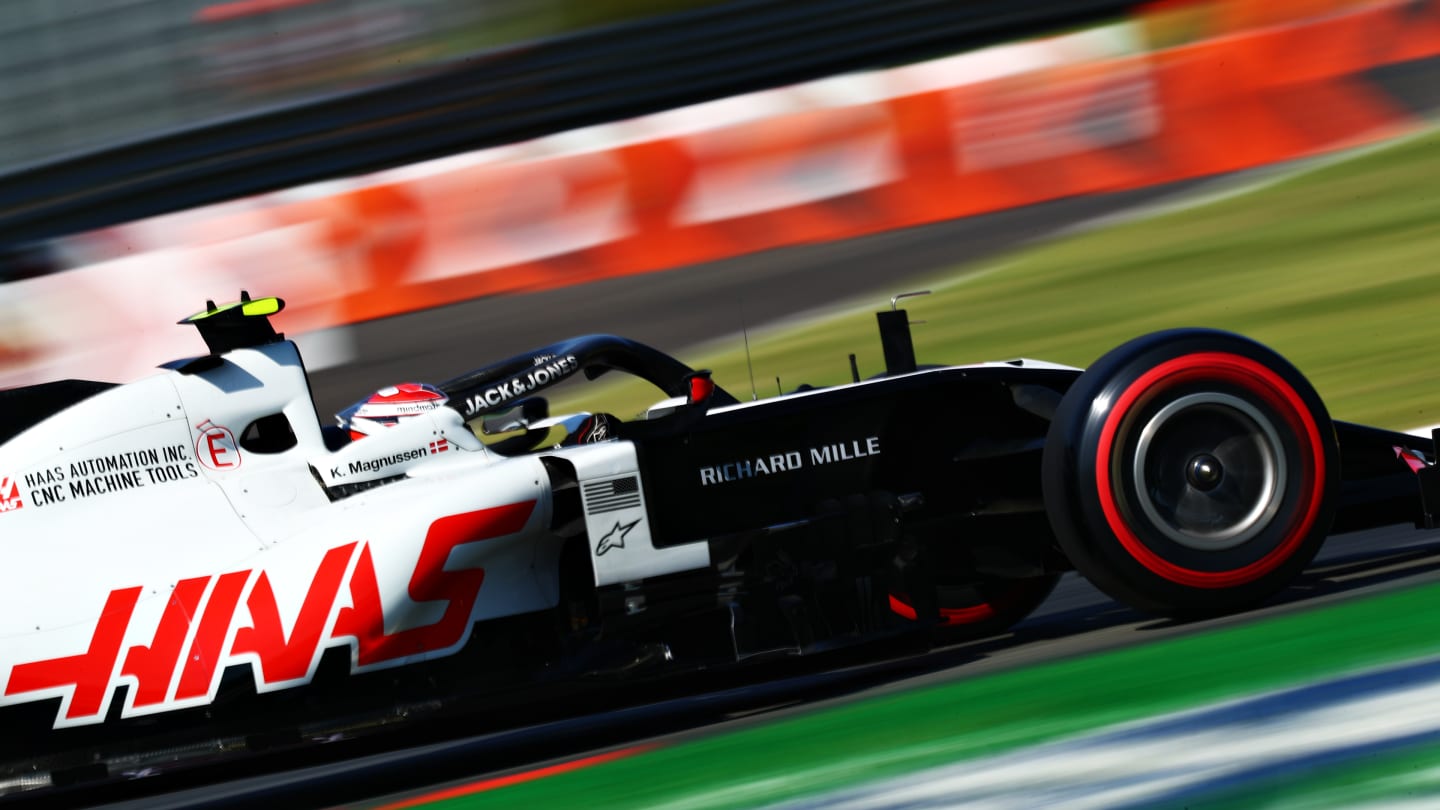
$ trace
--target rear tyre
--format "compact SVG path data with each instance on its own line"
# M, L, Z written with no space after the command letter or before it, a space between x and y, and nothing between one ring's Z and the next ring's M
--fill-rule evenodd
M1318 395L1294 367L1268 348L1242 337L1213 330L1188 329L1163 332L1136 339L1108 353L1078 379L1062 401L1049 432L1042 462L1046 510L1061 548L1080 572L1109 595L1144 611L1177 616L1213 615L1250 607L1279 591L1312 559L1329 530L1339 475L1338 452L1330 419Z

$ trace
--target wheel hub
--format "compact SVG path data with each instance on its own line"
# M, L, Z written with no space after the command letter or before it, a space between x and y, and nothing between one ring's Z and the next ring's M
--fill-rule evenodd
M1224 468L1214 456L1207 453L1201 453L1191 459L1186 470L1186 479L1190 486L1202 491L1210 491L1220 484L1224 474Z
M1133 463L1134 494L1144 517L1166 537L1186 547L1209 552L1237 547L1261 533L1280 510L1286 483L1283 443L1270 418L1247 400L1221 392L1200 392L1175 399L1153 415L1140 432Z

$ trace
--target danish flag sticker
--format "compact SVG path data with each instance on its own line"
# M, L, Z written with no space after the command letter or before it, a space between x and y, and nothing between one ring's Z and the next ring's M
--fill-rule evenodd
M0 476L0 514L16 511L22 508L24 504L19 492L17 480L7 476Z
M241 452L233 434L227 427L216 425L208 419L197 426L200 434L196 441L195 454L202 464L213 470L224 471L238 468L242 462Z

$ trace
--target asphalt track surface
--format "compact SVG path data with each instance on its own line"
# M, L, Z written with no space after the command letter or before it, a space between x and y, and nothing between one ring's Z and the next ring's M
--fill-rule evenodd
M422 794L439 785L502 775L641 741L671 742L897 690L1198 632L1425 581L1440 581L1440 535L1403 526L1332 538L1309 571L1265 608L1242 615L1188 624L1146 617L1113 601L1070 574L1043 607L1009 634L920 656L909 654L829 672L784 673L767 681L738 676L733 687L521 729L428 744L117 803L112 807L248 807L266 801L313 806ZM351 332L359 361L313 375L320 413L332 412L380 386L405 380L440 380L475 366L577 334L606 331L638 339L681 357L692 347L794 315L869 296L880 307L914 280L991 256L1094 220L1195 191L1196 183L1126 193L1064 200L991 215L880 234L850 241L782 249L688 268L518 296L486 299L360 325Z

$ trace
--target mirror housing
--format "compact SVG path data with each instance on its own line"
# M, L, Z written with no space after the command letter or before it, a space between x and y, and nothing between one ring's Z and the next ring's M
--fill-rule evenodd
M683 379L686 391L686 405L690 408L697 408L703 411L709 409L716 386L711 378L712 372L708 369L701 369L686 375Z

